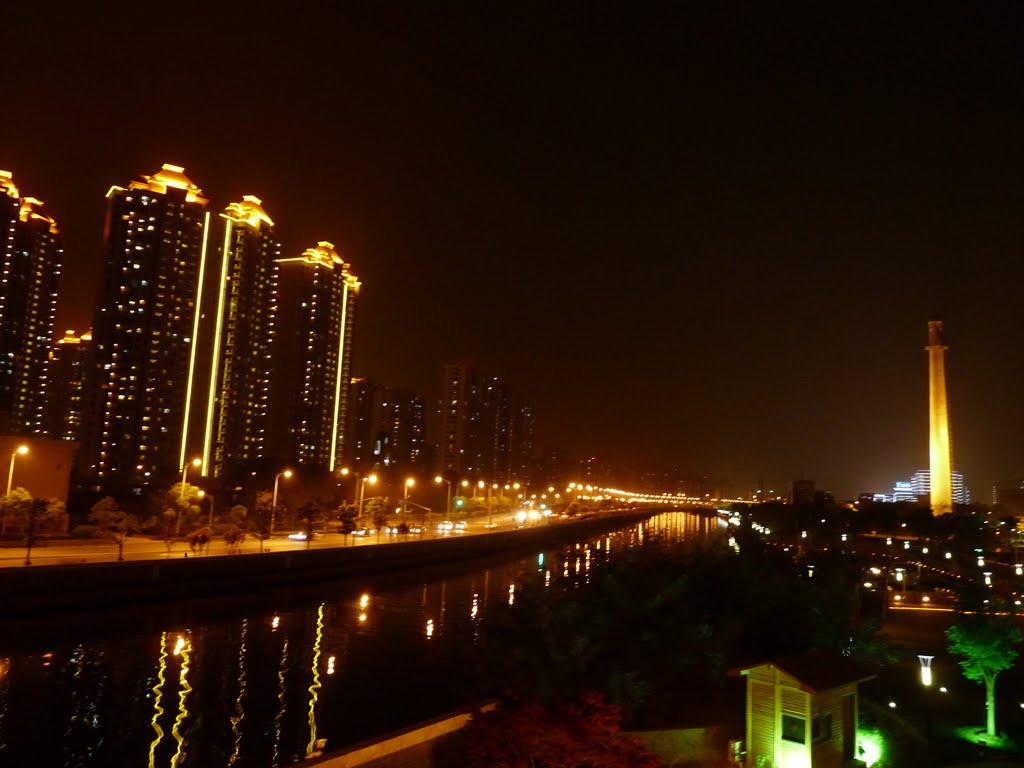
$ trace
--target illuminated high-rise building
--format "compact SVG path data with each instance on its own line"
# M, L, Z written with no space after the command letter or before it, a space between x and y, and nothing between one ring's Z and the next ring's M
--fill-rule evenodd
M926 349L929 355L930 475L930 498L933 515L953 512L952 466L952 456L945 377L944 356L948 346L944 345L942 319L933 318L928 321L928 345Z
M203 473L216 477L232 476L264 455L268 439L268 410L270 398L271 354L277 305L277 280L280 245L274 233L274 224L263 208L259 197L245 196L241 202L231 204L221 215L225 226L217 288L212 358L202 453Z
M423 398L411 391L385 386L366 378L352 379L350 400L352 413L350 439L351 449L350 456L352 465L361 470L392 468L401 471L419 471L424 469L428 457L425 443L426 423L426 404Z
M81 441L84 436L82 432L85 421L85 390L88 365L92 352L92 331L77 335L69 329L63 337L55 342L51 349L47 375L47 391L61 394L48 398L45 411L45 434L51 439L69 441Z
M351 376L351 351L356 304L361 284L331 243L322 241L299 256L279 259L280 313L294 319L299 331L295 337L279 341L276 348L275 374L283 377L285 391L292 404L287 429L290 447L285 458L313 468L332 471L343 467L348 449L348 410Z
M516 407L509 389L501 379L487 375L474 363L466 361L447 362L444 367L444 391L440 408L441 424L441 441L440 460L442 469L495 482L506 482L512 479L527 479L521 475L525 452L533 453L533 414L528 405ZM517 426L523 431L518 435Z
M0 170L0 286L0 430L14 434L43 436L45 432L46 373L53 333L58 281L62 256L61 237L55 220L45 213L41 201L31 197L21 197L10 172Z
M127 188L114 186L107 193L108 205L104 237L105 262L93 332L95 355L90 386L96 399L90 411L96 439L90 449L92 472L103 486L132 487L173 481L185 459L185 450L201 399L194 396L197 363L195 339L199 325L209 220L204 194L178 166L164 165L158 173L130 182Z

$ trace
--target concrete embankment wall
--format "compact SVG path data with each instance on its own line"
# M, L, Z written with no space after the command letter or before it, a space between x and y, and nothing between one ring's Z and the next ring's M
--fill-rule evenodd
M582 520L491 533L358 546L224 556L149 560L0 569L0 617L86 608L130 602L134 603L243 592L429 566L559 544L609 530L665 510L649 509L600 515Z

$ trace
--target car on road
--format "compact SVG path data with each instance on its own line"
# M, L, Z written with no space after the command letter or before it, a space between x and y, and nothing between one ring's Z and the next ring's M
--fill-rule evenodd
M377 530L369 528L360 528L352 531L352 535L355 536L363 537L375 535Z
M306 541L307 539L314 540L320 537L318 533L307 534L307 532L298 532L287 535L289 539L299 541Z

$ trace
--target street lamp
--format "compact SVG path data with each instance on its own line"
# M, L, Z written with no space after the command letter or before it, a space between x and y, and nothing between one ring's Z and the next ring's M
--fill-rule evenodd
M208 526L212 531L214 506L215 498L213 493L208 494L203 490L199 490L198 494L201 499L209 495L210 501L209 515L208 522Z
M407 478L404 484L404 492L402 508L402 522L405 522L407 511L407 502L409 493L409 489L415 485L415 478Z
M278 485L280 477L290 478L293 474L291 470L289 469L276 474L275 476L272 499L271 520L269 534L272 536L274 532L276 517L276 511L278 492Z
M362 479L359 490L359 497L357 509L357 514L358 518L362 518L363 512L363 506L365 490L365 486L368 481L371 484L376 484L378 479L376 474L372 474Z
M932 685L932 669L931 667L934 656L928 655L918 655L918 659L920 664L921 683L924 689L922 696L925 720L926 744L926 748L929 756L931 752L931 723L929 703L929 691Z
M187 479L187 474L189 466L200 467L203 461L199 458L195 458L189 463L184 464L183 468L181 484L181 496L184 497L184 490Z
M12 491L12 485L14 468L16 457L19 455L24 455L28 453L29 449L27 445L21 445L12 452L11 456L6 496L10 496Z
M447 486L447 498L445 518L443 519L451 519L451 499L452 485L450 481L439 475L434 478L435 483L439 483L444 482Z

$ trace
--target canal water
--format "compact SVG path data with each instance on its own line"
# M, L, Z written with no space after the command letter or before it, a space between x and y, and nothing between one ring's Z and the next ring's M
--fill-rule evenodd
M464 704L473 686L473 656L489 606L515 600L516 581L533 572L550 584L590 580L606 561L654 535L677 540L703 538L720 526L716 519L673 511L576 543L514 559L454 564L449 567L334 582L280 592L112 610L84 615L0 623L0 766L283 766L322 752L329 753L445 713Z

